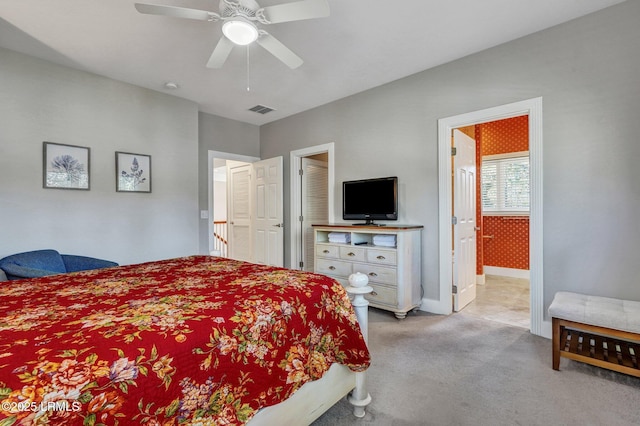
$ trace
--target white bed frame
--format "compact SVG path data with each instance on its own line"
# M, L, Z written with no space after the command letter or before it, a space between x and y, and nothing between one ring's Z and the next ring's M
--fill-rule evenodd
M365 414L365 408L372 400L366 388L366 372L353 372L348 367L336 363L331 366L322 379L306 383L288 399L276 405L261 410L248 422L249 426L290 425L309 425L342 398L348 395L348 400L354 407L354 416L363 418ZM362 287L347 287L347 292L354 297L352 301L363 336L366 342L368 337L368 302L363 296L373 290L369 285Z

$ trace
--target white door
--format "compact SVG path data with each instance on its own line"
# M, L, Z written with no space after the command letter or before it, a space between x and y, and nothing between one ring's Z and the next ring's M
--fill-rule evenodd
M251 204L251 179L252 167L251 163L243 163L232 161L227 161L227 193L229 197L227 201L228 213L228 257L237 260L252 261Z
M456 151L453 157L454 183L454 193L453 214L455 218L453 228L454 251L453 256L453 311L459 311L476 298L476 293L476 167L476 145L475 140L458 130L453 130L453 145Z
M328 166L327 162L315 160L308 158L302 158L301 161L301 223L301 245L302 261L301 270L314 272L314 238L312 224L317 224L328 223L329 218L328 209Z
M252 163L253 169L252 199L255 204L253 225L253 262L280 267L284 266L284 252L283 241L284 237L283 198L283 157L277 157Z

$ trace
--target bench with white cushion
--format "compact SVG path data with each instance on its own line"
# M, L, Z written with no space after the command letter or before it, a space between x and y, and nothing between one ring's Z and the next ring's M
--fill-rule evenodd
M638 358L640 354L640 302L566 292L557 292L549 309L553 324L553 369L559 370L560 358L563 357L639 377Z

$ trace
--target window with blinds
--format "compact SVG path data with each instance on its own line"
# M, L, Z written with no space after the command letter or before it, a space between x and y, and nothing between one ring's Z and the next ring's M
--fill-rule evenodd
M528 152L483 157L481 173L481 189L483 213L505 215L528 215L530 206L530 193L529 160Z

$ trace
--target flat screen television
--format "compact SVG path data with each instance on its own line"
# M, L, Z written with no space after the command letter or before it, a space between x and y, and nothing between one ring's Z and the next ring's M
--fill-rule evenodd
M348 181L343 181L343 220L363 220L366 222L354 225L376 225L375 220L398 220L398 184L397 177L386 177L382 178Z

